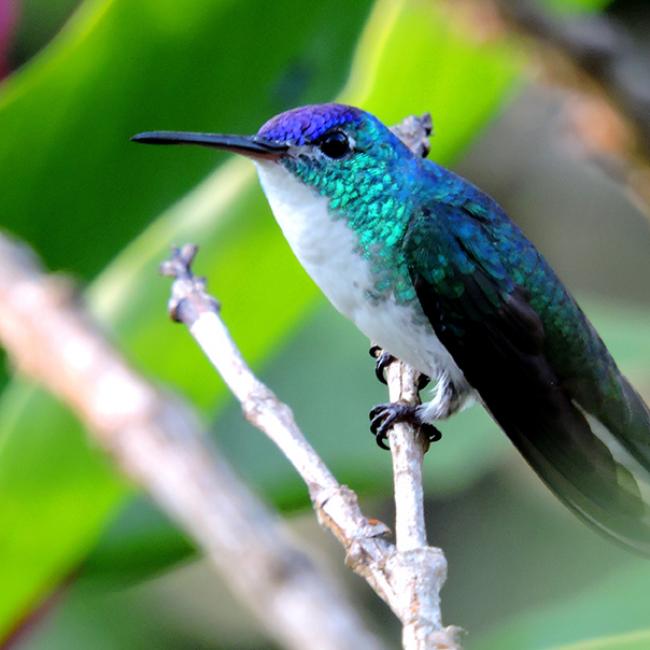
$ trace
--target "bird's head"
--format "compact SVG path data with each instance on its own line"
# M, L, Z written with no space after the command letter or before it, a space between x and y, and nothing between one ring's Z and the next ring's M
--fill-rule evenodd
M155 144L195 144L229 151L247 156L263 168L281 166L301 182L312 187L337 205L369 200L373 197L388 196L407 190L404 179L417 159L405 145L374 116L358 108L340 104L329 103L301 107L277 115L264 124L256 135L248 136L178 132L145 132L132 137L134 141Z

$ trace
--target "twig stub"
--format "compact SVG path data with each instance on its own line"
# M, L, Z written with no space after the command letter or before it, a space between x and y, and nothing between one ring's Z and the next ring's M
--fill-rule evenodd
M168 312L172 320L179 323L184 323L191 327L203 311L219 312L220 303L206 292L207 280L203 277L195 276L192 271L192 264L198 252L198 246L194 244L185 244L181 247L173 247L171 257L160 264L160 273L165 276L174 278L171 296L168 302Z
M391 131L408 147L417 155L425 158L429 154L430 148L430 143L429 139L433 132L433 123L431 113L426 113L421 116L409 116L397 125L391 127Z

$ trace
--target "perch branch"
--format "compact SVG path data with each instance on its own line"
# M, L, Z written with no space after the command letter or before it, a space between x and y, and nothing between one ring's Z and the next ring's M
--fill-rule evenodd
M450 648L459 647L457 628L443 628L441 618L440 590L446 578L446 560L441 550L428 545L425 525L422 476L422 462L429 445L425 437L410 424L404 422L394 425L389 433L390 450L392 455L396 512L395 534L398 557L404 561L402 574L408 582L403 591L411 597L410 611L411 617L403 621L403 647L408 648ZM391 401L415 405L420 403L418 386L420 377L417 371L398 361L394 361L384 371ZM429 138L433 129L431 115L427 113L421 117L410 116L392 128L393 132L418 155L425 157L429 154Z
M72 409L128 476L142 485L157 503L191 536L278 643L292 649L317 648L321 650L378 650L384 646L365 629L345 595L318 571L307 555L298 548L279 518L258 501L202 435L201 426L193 412L177 399L161 392L132 370L75 302L69 286L59 278L43 275L30 252L0 234L0 340L20 370L44 385ZM368 523L365 532L369 537L383 530ZM356 501L341 488L338 493L344 503ZM326 502L331 480L317 496ZM262 420L264 395L259 394ZM298 463L304 450L296 450Z
M305 482L320 523L331 531L346 550L346 561L353 570L363 577L399 618L403 627L403 647L407 650L451 650L459 648L459 628L442 626L439 594L446 578L446 560L441 550L428 546L425 529L422 481L422 459L428 445L417 430L405 423L394 426L389 433L395 480L396 526L396 545L385 539L389 531L382 522L368 520L361 511L355 494L348 488L339 484L298 427L288 406L278 400L271 390L257 379L245 362L220 317L218 302L206 293L204 280L193 275L191 265L197 251L197 246L187 245L175 250L172 258L162 265L162 273L175 278L169 308L172 319L184 323L240 403L246 419L268 436L291 462ZM418 404L417 373L400 362L394 362L385 370L391 400ZM420 117L410 116L391 129L417 154L423 156L428 154L432 124L430 114Z
M338 482L300 430L289 407L280 401L270 389L257 379L245 362L220 317L218 303L205 292L205 281L193 275L190 267L197 250L195 246L187 245L174 251L173 258L163 265L163 273L175 278L169 307L172 318L185 324L192 335L240 403L246 419L268 436L291 462L306 484L319 522L331 531L344 547L348 565L366 580L379 596L386 602L403 624L405 648L409 650L437 650L458 648L456 627L442 628L439 604L439 592L446 576L446 563L441 551L427 547L422 513L421 462L423 451L415 452L413 463L410 456L415 433L406 426L395 427L391 438L396 454L396 484L400 486L398 509L406 508L408 513L403 520L398 517L398 547L387 540L388 530L383 523L365 518L353 492ZM415 492L405 484L410 481L418 483ZM404 505L400 499L403 493L407 493ZM405 384L412 379L412 375L406 375ZM391 385L403 381L391 379ZM392 364L400 376L399 366Z
M428 545L425 525L422 480L422 462L429 445L426 438L410 424L402 422L395 425L388 434L393 464L396 521L395 526L396 547L403 566L403 574L410 581L404 591L411 596L412 602L409 610L413 616L407 621L403 621L403 644L405 648L445 647L444 639L427 641L428 636L434 639L442 627L440 597L440 589L446 578L446 560L441 550ZM399 361L393 361L385 371L391 401L419 405L419 396L417 388L419 373Z

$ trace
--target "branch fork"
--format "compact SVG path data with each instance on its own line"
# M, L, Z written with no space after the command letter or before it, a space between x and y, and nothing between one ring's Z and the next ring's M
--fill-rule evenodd
M183 322L240 403L246 419L268 436L291 462L306 484L319 522L334 534L346 551L346 564L365 579L403 623L403 646L408 650L458 649L458 628L442 626L439 593L446 577L446 561L441 550L428 547L424 519L422 481L422 462L428 443L415 428L406 423L395 424L389 434L395 481L396 520L395 545L387 539L390 532L386 524L363 515L353 491L338 482L300 430L289 407L280 401L272 391L256 378L243 359L219 315L219 303L206 293L205 281L192 275L191 264L196 254L196 246L186 245L173 250L172 258L162 266L163 273L175 276L169 308L173 319ZM385 369L390 400L418 404L418 373L396 360Z
M175 278L169 305L170 316L175 320L183 322L240 403L246 419L263 432L278 446L306 483L319 523L332 532L345 549L347 565L364 578L402 622L404 650L459 650L459 627L443 627L440 609L440 591L446 578L447 564L442 550L428 546L424 517L422 478L422 461L430 443L418 429L405 422L396 423L387 433L393 464L396 512L395 545L388 539L390 531L384 523L364 517L354 491L338 482L300 430L289 407L280 401L270 389L257 379L246 364L219 315L219 303L207 293L205 280L194 276L190 267L197 253L196 245L189 244L173 250L171 259L163 263L161 272ZM413 405L419 404L420 375L415 370L396 360L384 368L390 401ZM426 114L421 117L410 116L391 129L416 155L428 155L432 125L431 116Z

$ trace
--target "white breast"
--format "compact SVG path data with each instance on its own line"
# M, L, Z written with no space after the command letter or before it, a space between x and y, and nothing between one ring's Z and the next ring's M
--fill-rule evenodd
M358 246L357 236L344 219L332 220L328 210L328 201L312 188L302 183L278 163L263 161L256 164L261 183L276 219L296 256L309 274L336 308L355 323L360 330L372 341L421 372L435 378L445 376L462 389L466 385L463 375L432 329L426 322L417 304L407 306L398 304L392 297L380 303L370 301L367 296L374 285L369 263L356 250Z

